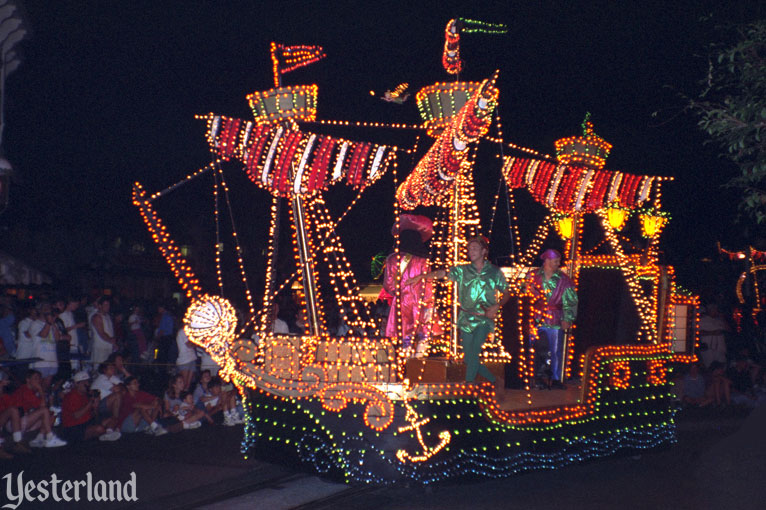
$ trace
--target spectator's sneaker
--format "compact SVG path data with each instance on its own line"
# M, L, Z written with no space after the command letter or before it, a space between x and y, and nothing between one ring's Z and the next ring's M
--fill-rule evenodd
M39 435L29 442L29 446L33 448L40 448L44 447L46 442L45 438L41 435Z
M67 442L54 435L48 439L45 440L44 447L49 448L64 446L68 443Z
M121 438L121 432L112 430L105 433L100 436L99 435L99 440L102 441L115 441Z
M224 426L235 426L236 424L231 414L225 414L224 416L224 420L223 422Z
M167 434L168 432L163 426L159 425L157 427L152 430L153 435L156 436L161 436Z
M189 429L196 429L202 426L200 420L189 423L184 423L184 428Z
M237 413L233 413L231 416L231 420L233 423L233 425L237 425L244 424L244 420L242 416Z

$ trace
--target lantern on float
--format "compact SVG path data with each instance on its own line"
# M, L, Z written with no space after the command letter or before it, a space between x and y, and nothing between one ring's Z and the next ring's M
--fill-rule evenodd
M643 236L649 238L658 236L670 218L669 213L654 208L650 208L642 211L639 216Z
M555 228L560 237L565 240L571 239L573 237L575 225L574 219L571 215L560 214L554 216L553 220Z
M608 222L612 229L619 231L624 227L630 214L630 210L622 207L615 203L612 203L606 209L606 214Z

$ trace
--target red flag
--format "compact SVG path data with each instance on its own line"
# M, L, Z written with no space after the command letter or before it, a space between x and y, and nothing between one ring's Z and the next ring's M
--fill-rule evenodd
M278 87L278 81L279 75L289 72L298 68L315 62L325 57L322 47L318 46L308 46L304 45L296 46L286 46L272 42L271 45L271 55L273 63L275 83Z

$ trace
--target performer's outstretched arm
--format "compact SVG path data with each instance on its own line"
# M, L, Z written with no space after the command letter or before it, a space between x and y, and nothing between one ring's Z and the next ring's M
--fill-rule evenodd
M423 279L429 280L434 279L440 279L446 277L446 270L442 269L438 269L427 273L423 273L407 279L404 283L405 286L413 285L417 283Z

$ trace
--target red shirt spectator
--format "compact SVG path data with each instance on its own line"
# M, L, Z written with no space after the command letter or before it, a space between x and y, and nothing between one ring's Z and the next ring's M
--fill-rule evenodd
M148 405L151 404L158 398L151 394L141 390L137 390L132 395L130 391L124 393L118 417L118 422L121 426L125 419L132 414L135 409L135 404L144 404Z
M40 372L31 369L27 374L25 380L25 384L20 386L12 395L15 407L21 407L26 414L33 410L45 407L44 393L42 387L42 378Z
M0 397L0 414L7 409L14 406L15 402L12 396L8 394L3 393Z
M32 410L38 409L45 406L44 405L43 399L31 388L26 384L19 387L12 395L13 400L16 406L22 408L25 413L27 413Z
M72 390L63 397L62 404L62 427L71 427L85 423L89 421L94 417L91 409L83 413L79 418L75 416L75 412L80 410L89 403L89 398L87 394L83 394L76 390Z

